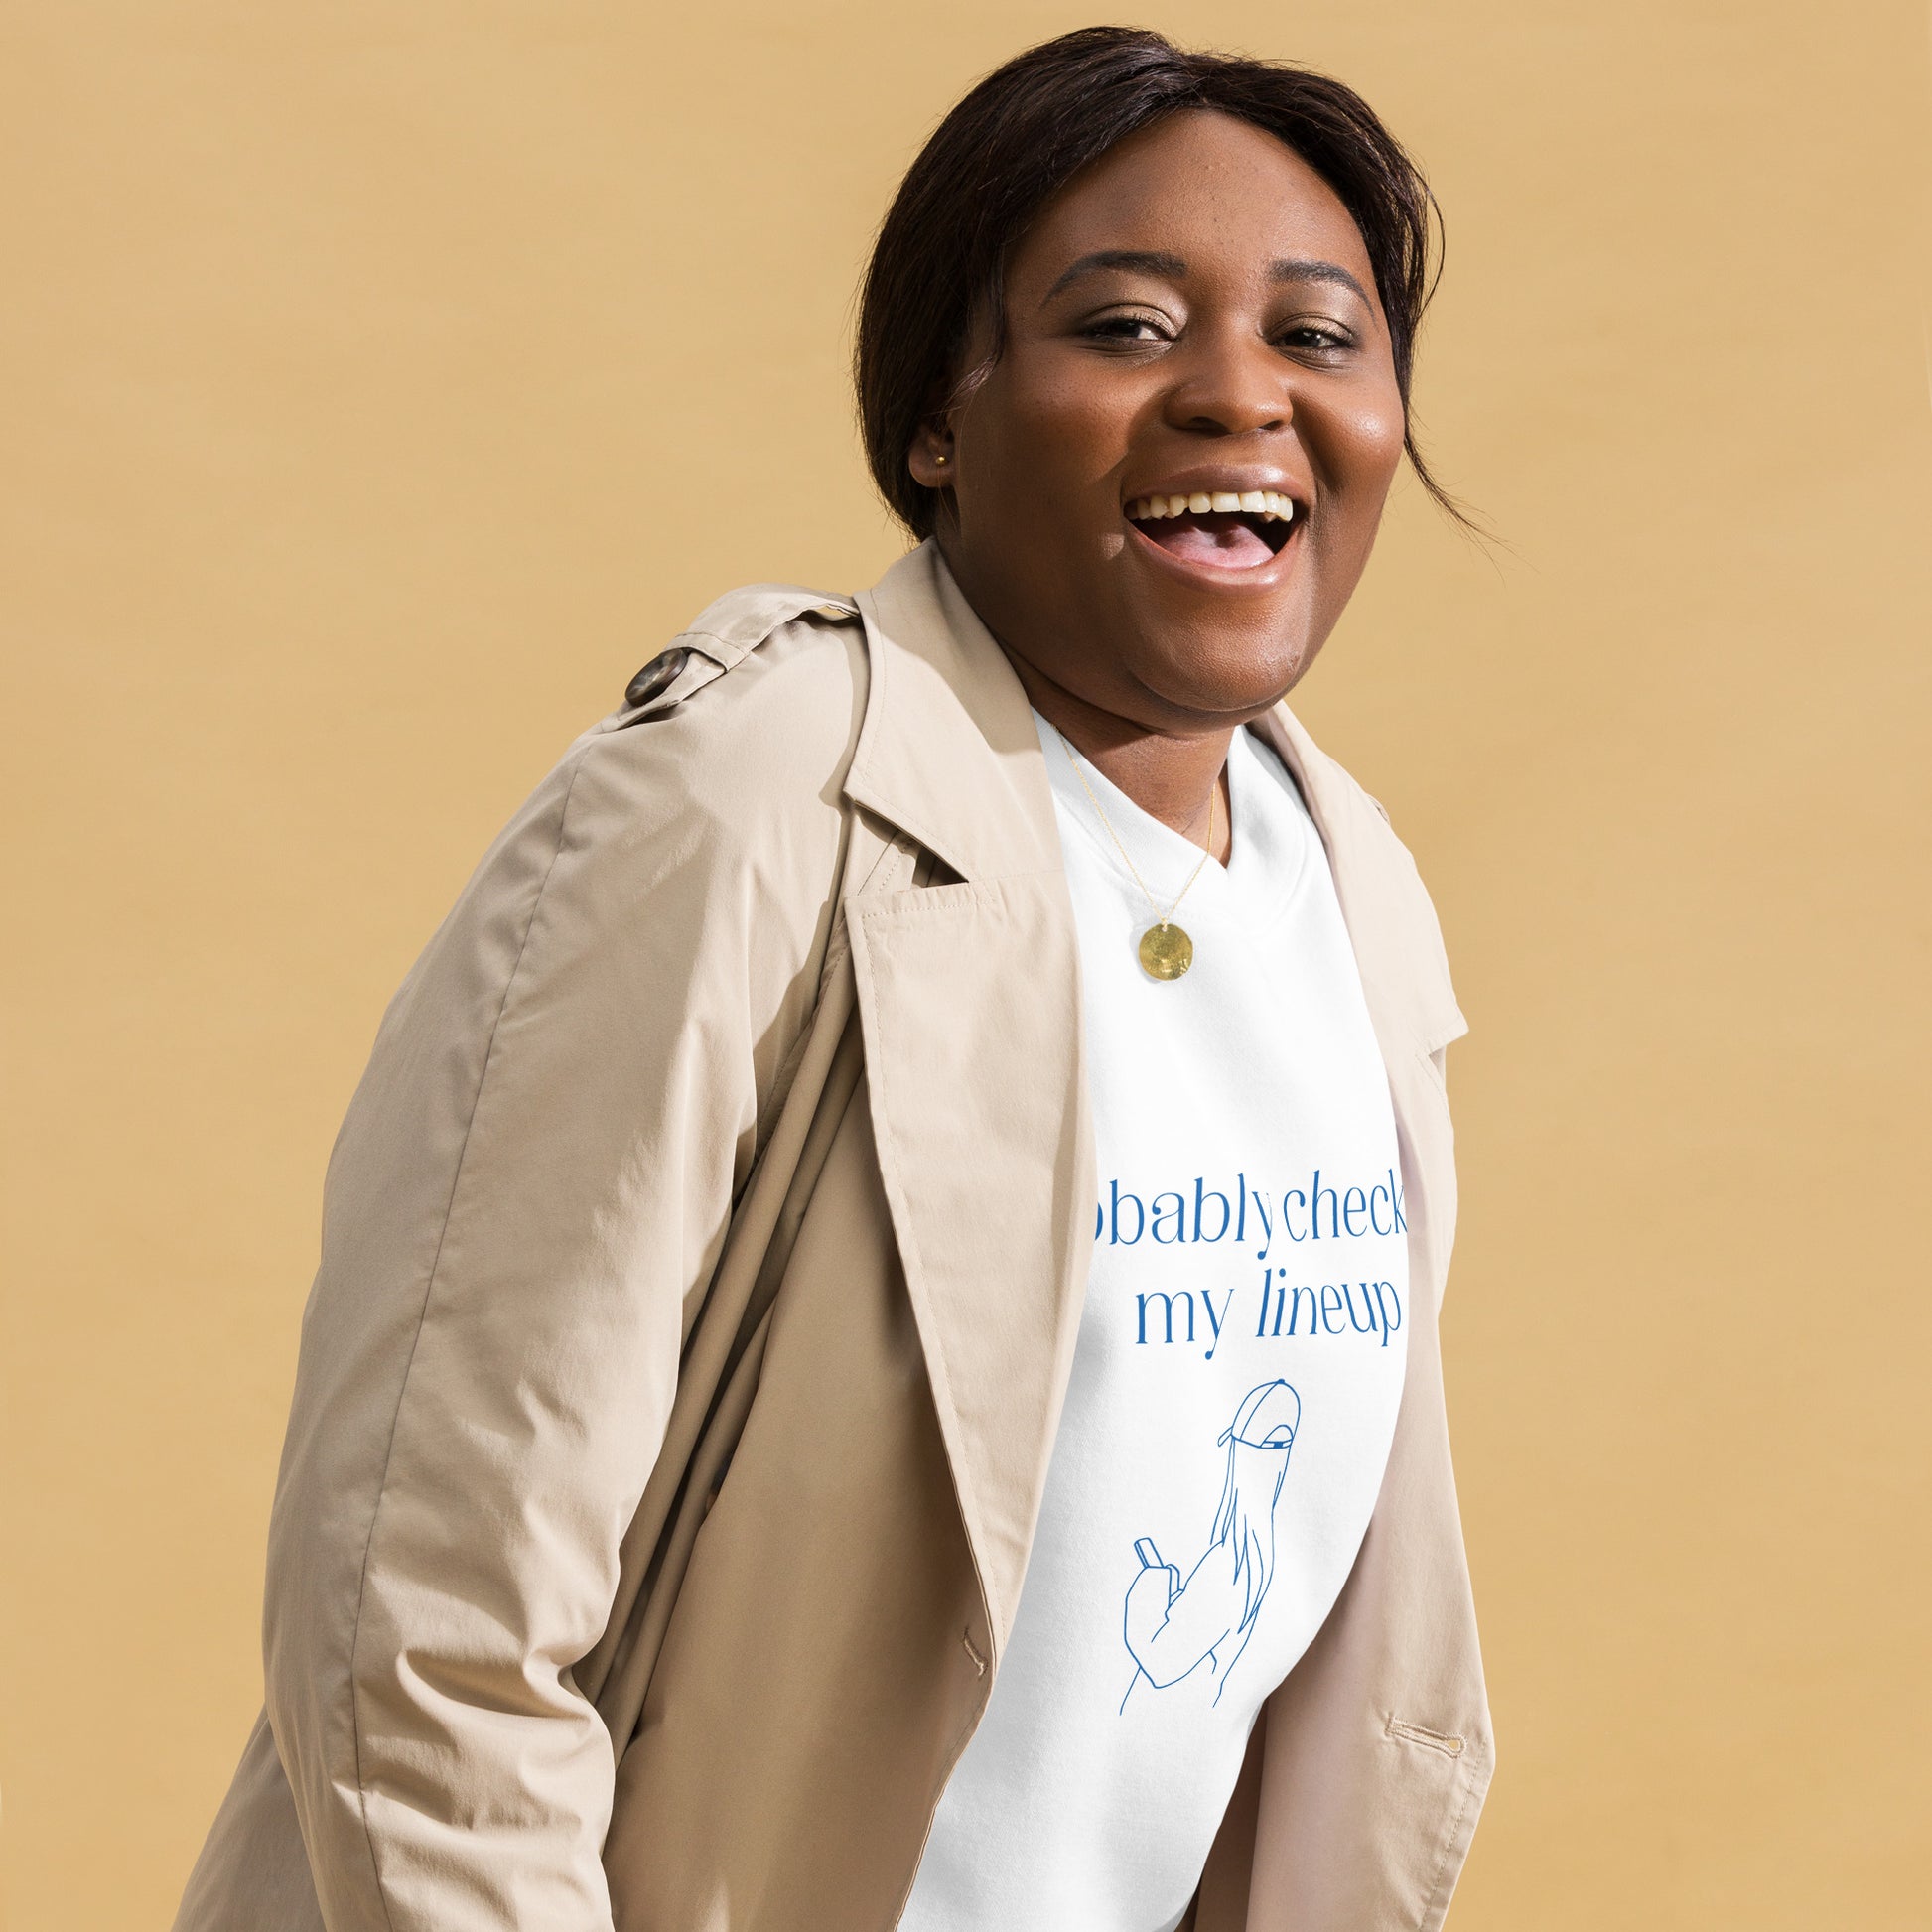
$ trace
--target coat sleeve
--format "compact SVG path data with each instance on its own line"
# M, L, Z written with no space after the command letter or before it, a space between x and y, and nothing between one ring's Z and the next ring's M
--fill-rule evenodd
M330 1932L593 1932L612 1923L601 1856L614 1790L614 1744L571 1673L603 1632L618 1580L619 1545L657 1454L674 1390L681 1335L720 1254L735 1192L750 1169L760 1100L814 997L843 834L839 787L855 710L850 645L835 636L747 664L676 714L582 740L492 848L392 1004L329 1164L320 1270L306 1311L293 1408L272 1516L264 1634L268 1713Z

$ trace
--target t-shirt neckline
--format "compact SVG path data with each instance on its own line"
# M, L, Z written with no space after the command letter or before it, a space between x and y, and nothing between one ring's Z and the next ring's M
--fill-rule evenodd
M1288 907L1305 871L1314 830L1294 782L1271 749L1243 727L1232 734L1228 759L1230 842L1227 864L1203 855L1202 847L1142 808L1067 741L1041 713L1032 710L1061 819L1071 821L1141 916L1166 914L1196 866L1200 869L1173 914L1176 921L1231 920L1255 930L1273 924ZM1136 882L1109 833L1110 827L1146 883L1146 893ZM1099 820L1081 777L1098 800L1107 823ZM1148 913L1148 893L1156 898L1154 913Z

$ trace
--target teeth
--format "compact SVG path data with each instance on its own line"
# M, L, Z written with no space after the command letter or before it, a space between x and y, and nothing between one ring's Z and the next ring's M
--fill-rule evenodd
M1139 521L1175 517L1179 515L1235 512L1258 515L1267 520L1293 521L1295 506L1293 498L1272 490L1252 490L1243 492L1194 492L1188 495L1157 493L1130 502L1126 511L1131 520Z

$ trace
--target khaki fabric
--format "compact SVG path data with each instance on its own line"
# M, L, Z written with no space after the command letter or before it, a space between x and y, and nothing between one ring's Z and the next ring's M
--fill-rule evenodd
M271 1530L264 1627L266 1705L182 1904L179 1932L852 1932L896 1923L944 1780L983 1711L1015 1613L1077 1324L1094 1184L1074 935L1044 765L1019 680L927 544L856 600L766 586L722 598L567 756L497 840L392 1003L336 1147ZM1407 1387L1381 1499L1353 1575L1312 1648L1269 1703L1196 1901L1197 1932L1345 1932L1441 1924L1492 1767L1489 1725L1449 1454L1436 1325L1456 1208L1442 1049L1462 1031L1428 897L1379 810L1280 708L1254 726L1287 760L1325 840L1387 1067L1401 1142L1415 1292Z

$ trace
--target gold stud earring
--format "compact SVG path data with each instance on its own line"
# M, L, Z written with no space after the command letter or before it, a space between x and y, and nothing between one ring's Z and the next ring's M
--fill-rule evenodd
M947 464L949 459L945 454L940 454L935 457L935 467L941 467Z

